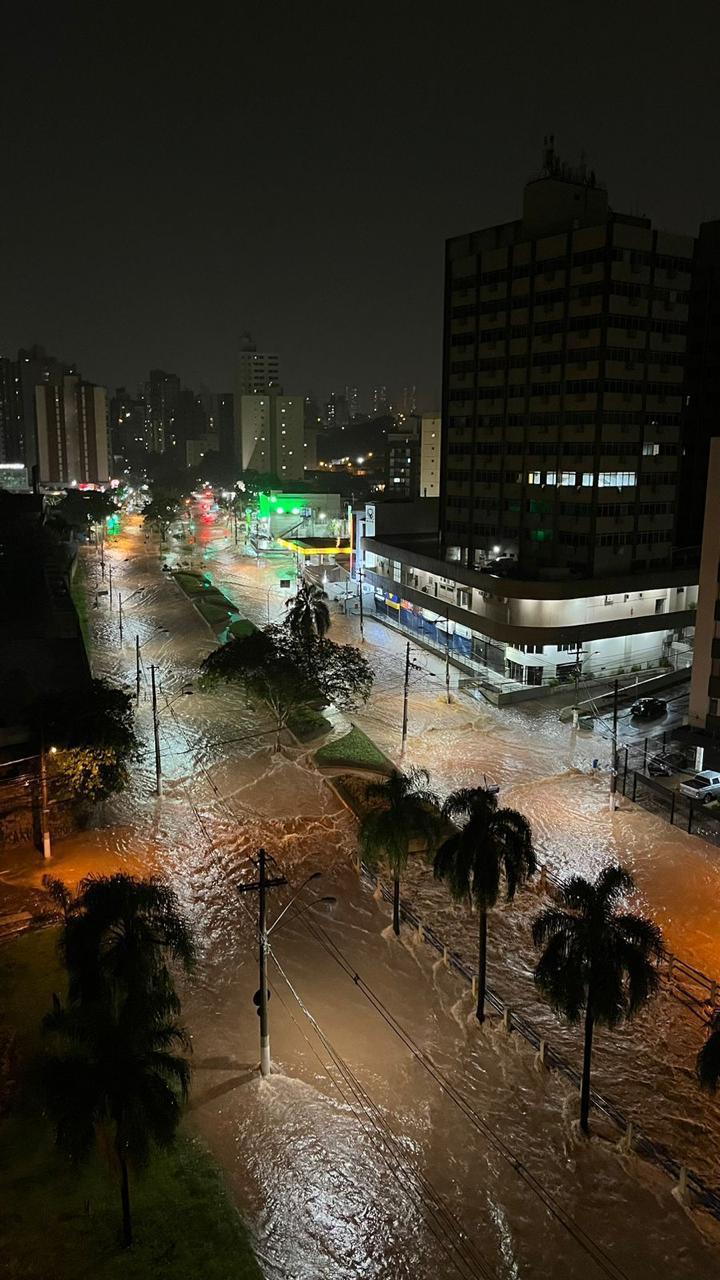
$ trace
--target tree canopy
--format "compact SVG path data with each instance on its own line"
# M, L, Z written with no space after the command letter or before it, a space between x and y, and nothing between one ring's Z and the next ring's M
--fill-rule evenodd
M105 798L126 784L128 762L139 755L140 750L135 728L131 696L123 690L116 688L103 679L93 679L81 693L64 691L46 696L35 708L36 729L49 751L49 776L56 799L93 802Z

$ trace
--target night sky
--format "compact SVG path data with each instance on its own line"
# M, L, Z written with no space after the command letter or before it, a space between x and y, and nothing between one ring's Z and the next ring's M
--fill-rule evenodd
M592 6L564 2L498 4L216 3L195 4L189 21L179 5L6 5L0 49L0 93L4 181L0 213L0 355L37 341L99 383L137 385L153 366L176 372L194 387L232 390L234 354L241 331L250 328L260 348L279 351L285 390L324 394L347 383L387 383L393 391L416 381L423 409L437 404L441 356L443 242L447 236L518 216L523 183L538 169L543 133L554 132L561 157L574 161L583 148L618 209L645 213L670 230L693 231L704 218L720 217L719 4L628 1Z

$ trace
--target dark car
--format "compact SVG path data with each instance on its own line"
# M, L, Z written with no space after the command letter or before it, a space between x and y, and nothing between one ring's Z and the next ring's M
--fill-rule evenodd
M652 720L657 719L665 715L667 711L667 702L662 699L654 697L642 698L632 705L631 710L631 714L634 718L642 720Z

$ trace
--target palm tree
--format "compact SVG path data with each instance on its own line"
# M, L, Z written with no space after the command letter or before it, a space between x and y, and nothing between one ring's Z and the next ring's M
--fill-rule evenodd
M437 798L429 788L429 773L422 769L412 769L405 773L394 769L385 781L373 783L367 787L366 795L369 802L376 802L361 820L359 837L362 854L372 865L384 859L393 876L394 882L393 909L393 930L397 936L400 932L400 877L407 864L411 840L424 838L429 846L433 845L440 829L440 819Z
M322 640L330 629L331 621L327 602L328 596L324 589L308 579L303 578L295 596L288 600L287 605L286 623L295 638L308 642Z
M709 1035L704 1045L698 1054L696 1068L701 1087L714 1093L720 1083L720 1011L716 1010L711 1016L708 1023Z
M503 878L505 882L506 899L511 902L516 892L536 871L536 861L530 825L521 814L510 808L498 808L497 796L487 789L479 787L459 790L448 796L443 806L443 816L450 821L462 820L462 826L443 842L434 858L434 876L447 882L453 897L474 902L477 909L479 942L478 965L477 1018L482 1024L485 1014L488 914L497 903Z
M554 905L545 909L533 923L534 945L545 948L535 970L535 979L554 1008L575 1024L585 1009L584 1045L579 1124L588 1133L592 1042L594 1024L615 1028L624 1018L631 1019L656 991L659 981L656 965L662 954L662 934L656 925L637 913L619 911L622 900L636 888L630 874L619 866L604 867L593 884L580 876L569 877L556 893Z
M74 896L58 881L48 886L65 913L60 948L68 973L68 993L64 1004L55 995L53 1010L42 1023L54 1049L43 1060L43 1078L49 1109L55 1123L57 1144L73 1158L82 1158L109 1128L120 1177L123 1247L132 1244L128 1167L143 1167L149 1159L151 1141L163 1147L172 1144L189 1084L188 1039L179 1021L180 1003L167 962L175 959L189 972L196 956L190 930L180 912L173 892L156 881L138 881L120 874L106 879L90 877L82 882Z

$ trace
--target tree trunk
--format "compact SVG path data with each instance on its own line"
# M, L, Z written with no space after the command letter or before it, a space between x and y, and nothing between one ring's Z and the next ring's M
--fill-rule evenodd
M394 880L393 909L393 930L398 937L400 933L400 880L398 875L395 875Z
M589 1133L590 1085L590 1076L593 1030L593 1019L589 994L585 1019L584 1046L580 1106L580 1126L584 1133Z
M478 906L479 951L478 956L478 984L476 1017L481 1024L484 1020L485 1016L486 963L487 957L487 934L488 930L487 911L484 906Z
M119 1155L121 1174L122 1225L122 1248L129 1248L132 1244L132 1230L129 1191L129 1184L127 1162L124 1155Z

